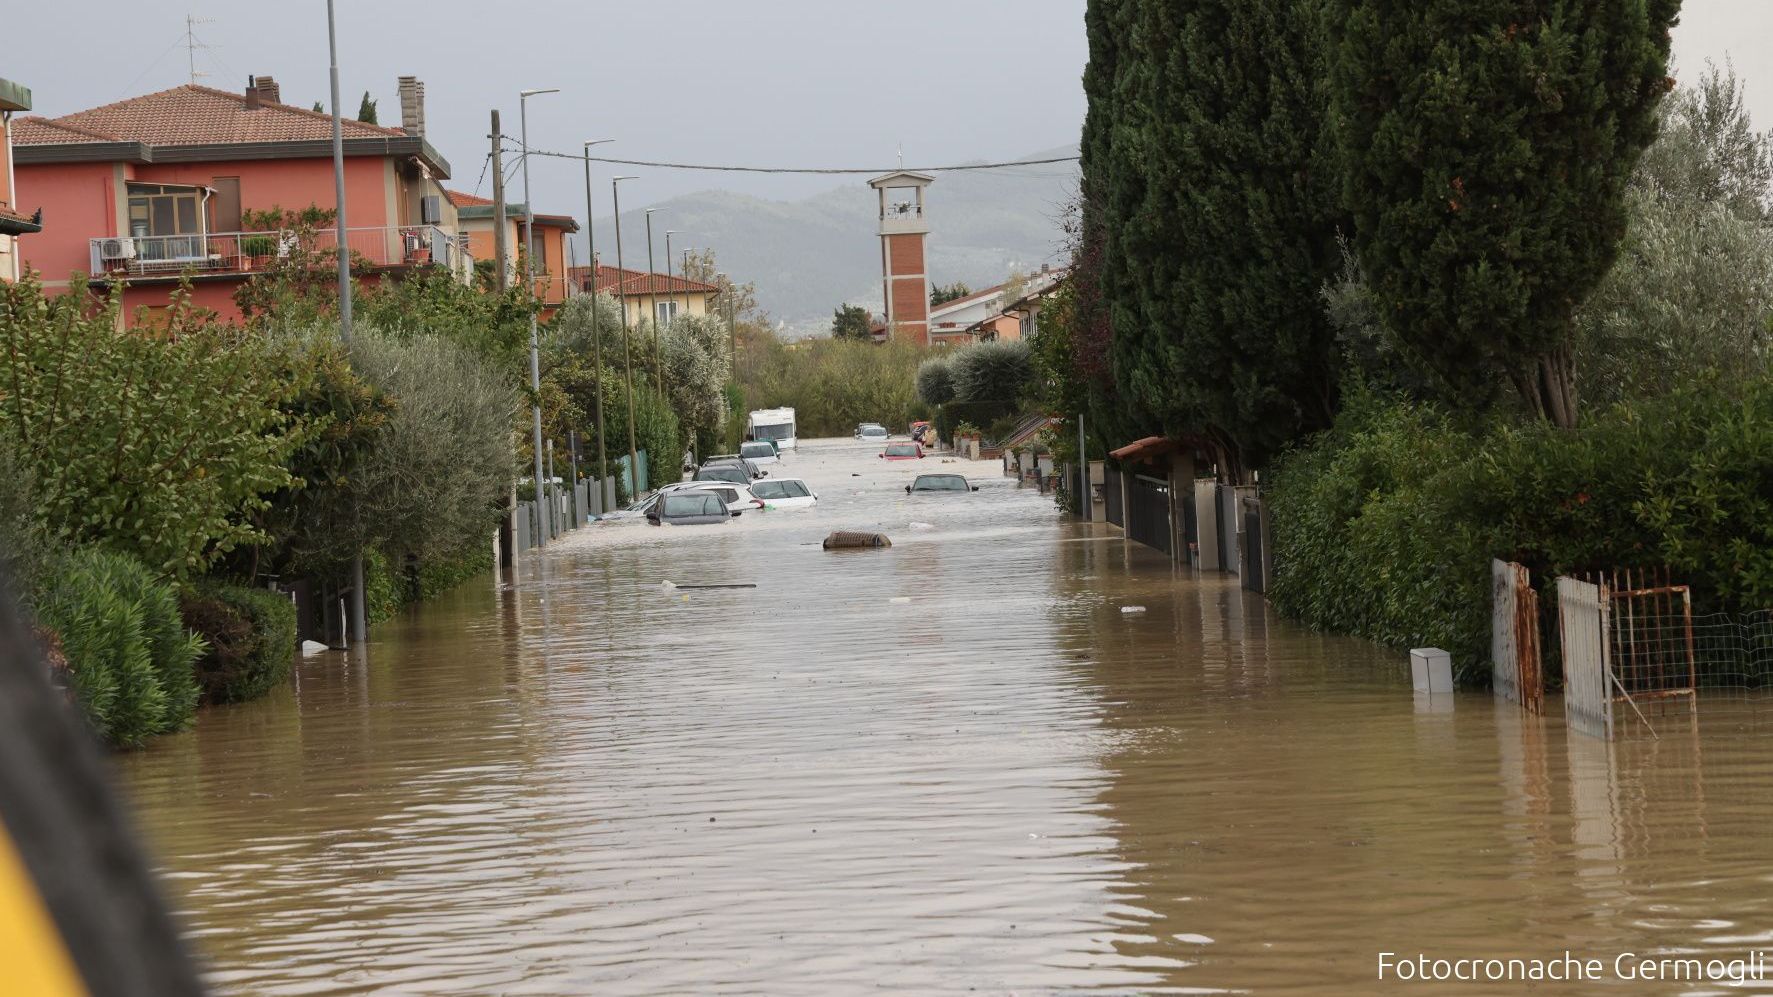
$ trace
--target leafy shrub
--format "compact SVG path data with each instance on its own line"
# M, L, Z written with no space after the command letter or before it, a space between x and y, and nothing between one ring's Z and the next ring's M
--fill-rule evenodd
M262 341L229 326L203 325L179 296L162 336L119 330L120 289L96 310L79 282L66 294L46 299L32 274L15 285L0 283L0 443L9 444L32 478L34 504L51 537L72 544L98 543L139 556L155 571L177 577L201 572L226 551L262 539L249 517L264 505L261 495L290 483L286 459L306 430L288 419L281 401L300 390Z
M1558 574L1613 568L1669 566L1676 578L1692 585L1696 604L1714 611L1773 607L1773 383L1762 381L1737 397L1706 389L1602 410L1582 430L1566 431L1539 424L1461 428L1431 407L1354 397L1333 429L1284 459L1269 480L1276 571L1268 592L1277 607L1316 626L1362 635L1393 646L1437 645L1450 650L1464 681L1483 681L1488 671L1489 562L1492 557L1522 562L1548 594Z
M6 447L0 445L0 574L4 574L13 592L28 604L45 568L47 545L35 516L31 495L31 476L23 462L14 457Z
M947 356L936 356L925 360L918 367L916 377L916 387L919 398L925 403L931 406L939 406L953 400L955 394L951 364L951 358Z
M1030 346L1026 341L982 341L955 351L949 362L954 400L970 403L998 403L1013 407L1028 391L1033 374Z
M915 384L917 367L930 355L930 349L899 337L880 344L865 340L813 339L790 345L766 334L752 338L741 346L739 372L745 400L742 411L781 406L795 407L800 437L849 436L858 422L875 421L903 428L921 408Z
M93 730L110 743L131 747L153 735L179 729L190 722L197 699L193 663L205 649L202 639L185 631L174 591L134 558L94 548L83 548L65 556L52 567L37 600L38 621L57 636L77 702Z
M240 702L258 697L288 678L296 652L296 608L288 597L269 590L221 583L210 583L186 590L180 603L186 622L207 639L208 650L197 659L196 674L205 703Z

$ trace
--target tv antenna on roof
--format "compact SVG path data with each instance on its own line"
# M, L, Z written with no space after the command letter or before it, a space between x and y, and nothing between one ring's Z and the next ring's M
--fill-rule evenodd
M202 19L188 13L186 19L187 24L186 41L188 64L189 81L194 84L199 78L209 75L195 70L195 50L204 49L211 47L200 42L195 35L195 26L199 24L209 24L214 22L210 19Z
M899 169L903 170L903 160L902 141L897 144L897 160Z

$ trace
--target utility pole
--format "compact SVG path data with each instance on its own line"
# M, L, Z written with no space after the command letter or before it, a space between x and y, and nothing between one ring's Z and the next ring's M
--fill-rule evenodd
M533 442L535 473L535 497L539 511L547 507L548 484L543 481L543 447L539 365L538 301L531 300L529 326L530 379L532 392ZM528 177L527 98L533 95L558 92L556 88L524 90L520 92L520 115L525 228L523 253L526 281L525 298L535 298L533 220L534 214ZM539 545L545 547L550 537L549 515L540 516Z
M688 259L690 251L687 247L683 250L682 265L678 271L683 279L683 315L689 315L688 265Z
M671 292L671 284L674 276L672 270L671 238L675 230L666 230L665 235L665 252L667 264L667 287L668 299L673 306L672 313L672 323L676 320L675 310L676 302L676 294ZM661 378L662 376L663 362L661 358Z
M589 151L590 147L612 140L589 140L583 143L587 217L587 235L592 303L591 312L595 363L597 370L595 385L595 421L599 471L597 484L600 509L603 501L603 483L608 477L605 441L603 397L602 385L604 380L601 346L601 333L597 326L596 294L599 265L595 249L592 187Z
M660 347L658 313L651 219L652 213L658 209L650 208L645 210L648 256L648 298L651 317L656 389L662 401L663 398L662 371L663 362Z
M1092 517L1089 464L1087 454L1085 434L1085 414L1080 410L1078 417L1079 462L1080 466L1079 517L1087 523Z
M628 428L630 465L630 479L636 492L640 489L635 428L635 415L629 316L626 300L627 273L623 264L619 200L619 183L634 176L621 176L612 179L612 197L618 260L618 289L622 319L625 377L628 414L627 424ZM630 499L639 497L631 493Z
M335 179L336 213L336 248L338 256L338 286L341 341L348 350L352 340L352 302L347 234L347 221L339 78L336 38L336 25L333 0L328 0L327 7L329 51L329 70L332 111L331 132ZM350 610L352 635L359 641L367 641L367 619L365 601L365 586L362 553L360 549L353 554L351 566L353 591Z
M494 239L496 263L496 289L501 295L509 289L509 275L506 261L508 257L509 248L507 240L507 215L502 162L502 134L500 124L500 112L495 108L491 113L492 150L491 170L493 178L494 222Z

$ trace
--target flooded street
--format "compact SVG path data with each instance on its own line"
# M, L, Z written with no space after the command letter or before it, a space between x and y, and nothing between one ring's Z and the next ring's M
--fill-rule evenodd
M826 440L805 444L771 475L803 477L821 497L816 510L760 512L708 528L603 524L568 536L509 593L476 582L377 629L364 661L328 654L303 662L293 686L262 701L202 712L195 729L117 759L128 792L219 989L240 994L663 994L1372 992L1379 951L1447 957L1690 952L1731 959L1773 942L1773 740L1736 719L1612 745L1564 734L1555 699L1543 725L1464 694L1449 713L1416 709L1403 656L1355 640L1321 637L1278 618L1231 579L1174 575L1165 557L1061 517L1048 498L999 477L996 462L878 461L878 446ZM908 497L902 487L917 472L958 470L982 486L978 493ZM890 550L823 552L817 542L832 529L880 530L894 540ZM1615 983L1617 993L1717 993L1689 983ZM1535 993L1591 993L1593 985L1540 984ZM662 588L676 586L755 582L756 589Z

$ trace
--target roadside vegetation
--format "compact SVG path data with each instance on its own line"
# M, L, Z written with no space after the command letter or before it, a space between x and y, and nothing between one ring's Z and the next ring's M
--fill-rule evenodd
M1261 483L1274 522L1272 601L1306 622L1395 644L1447 646L1468 680L1487 674L1489 558L1519 559L1546 585L1557 572L1668 565L1710 610L1773 606L1773 470L1767 462L1773 257L1769 141L1748 120L1736 78L1714 68L1671 81L1666 61L1675 0L1597 8L1562 3L1498 29L1490 13L1453 0L1400 5L1369 0L1091 0L1081 195L1069 227L1073 263L1065 286L1049 300L1033 350L1035 393L1055 412L1086 412L1092 450L1158 434L1189 442L1221 480Z
M197 706L260 696L284 683L296 655L296 608L275 586L303 581L321 601L337 602L355 555L364 556L366 600L372 623L490 568L492 537L529 462L528 319L539 304L521 292L462 286L440 272L357 284L352 340L339 341L333 256L297 250L241 288L245 326L221 323L180 295L159 326L123 330L120 290L101 295L78 283L69 294L46 295L34 274L0 289L0 557L47 647L59 681L101 738L127 747L191 724ZM645 322L624 340L614 302L579 296L544 328L543 401L562 476L567 440L577 437L582 474L596 473L594 393L601 382L611 464L627 453L630 397L623 358L633 361L632 400L638 447L670 467L693 436L728 432L730 363L725 327L711 318L686 318L655 336ZM325 211L275 212L279 226L310 232L331 220Z

